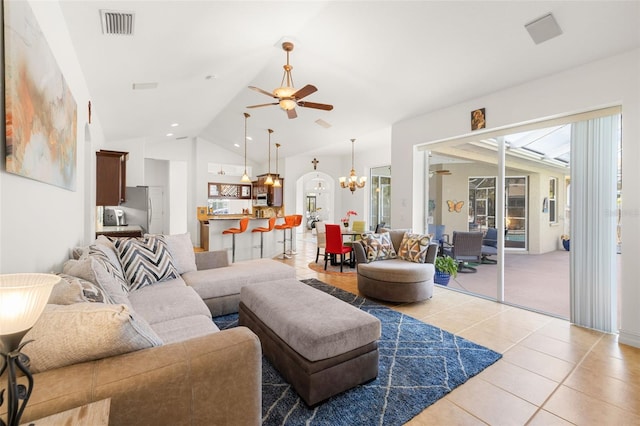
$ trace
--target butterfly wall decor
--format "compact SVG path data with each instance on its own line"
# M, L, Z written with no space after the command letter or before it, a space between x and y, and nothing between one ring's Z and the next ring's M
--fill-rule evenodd
M453 212L460 213L464 204L464 201L447 200L448 210L449 212Z

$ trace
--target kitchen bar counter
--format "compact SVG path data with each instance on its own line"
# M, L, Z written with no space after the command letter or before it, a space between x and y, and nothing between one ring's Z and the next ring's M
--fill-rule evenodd
M143 233L142 227L138 225L112 226L105 226L98 224L96 227L96 236L101 235L116 237L142 237Z
M206 221L200 220L201 246L205 251L224 250L228 250L230 262L231 260L232 234L221 234L226 228L239 228L239 219L247 215L239 215L236 217L229 217L235 215L220 215L216 216L209 216ZM269 218L263 218L249 217L250 221L246 231L244 233L236 234L236 261L255 259L260 258L260 232L250 232L257 227L268 227ZM275 229L271 231L263 234L264 243L263 258L271 258L281 253L283 249L282 242L282 231ZM278 218L276 224L284 223L284 218Z

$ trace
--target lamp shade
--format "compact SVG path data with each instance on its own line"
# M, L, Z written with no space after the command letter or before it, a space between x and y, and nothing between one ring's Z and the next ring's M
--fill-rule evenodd
M50 274L28 273L12 274L0 275L0 336L17 333L31 328L40 316L49 298L53 286L59 282L61 277Z

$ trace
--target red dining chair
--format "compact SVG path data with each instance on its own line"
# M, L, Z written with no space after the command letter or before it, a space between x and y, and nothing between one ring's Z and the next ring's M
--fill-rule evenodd
M353 256L351 246L345 246L343 243L341 230L339 225L331 224L326 224L326 242L325 253L328 255L340 255L340 272L343 272L344 255L348 253L350 254L349 260L351 261L351 257ZM328 261L330 256L326 256L324 268L326 270Z
M235 238L236 234L245 232L248 226L249 218L245 217L239 220L239 228L230 228L223 230L222 234L232 234L232 263L235 262Z

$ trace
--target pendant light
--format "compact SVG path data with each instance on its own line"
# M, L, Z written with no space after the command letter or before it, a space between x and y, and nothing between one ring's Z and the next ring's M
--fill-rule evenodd
M278 161L279 155L278 157L279 147L282 146L278 143L275 144L276 148L276 176L275 180L273 184L273 187L280 187L282 186L281 183L279 176L278 167Z
M367 177L363 176L358 179L355 171L354 164L354 145L355 139L351 139L352 145L352 166L348 180L347 181L347 177L340 177L339 180L341 188L348 188L353 195L357 188L363 188L365 185Z
M268 173L267 177L264 182L265 185L273 185L274 183L272 177L270 173L270 158L271 160L270 153L270 145L271 147L270 137L273 132L273 130L271 129L267 129L269 135L268 136L268 151L269 149L268 158Z
M244 172L241 179L241 182L246 183L251 183L251 180L247 172L247 120L250 116L249 114L245 112L244 115Z

